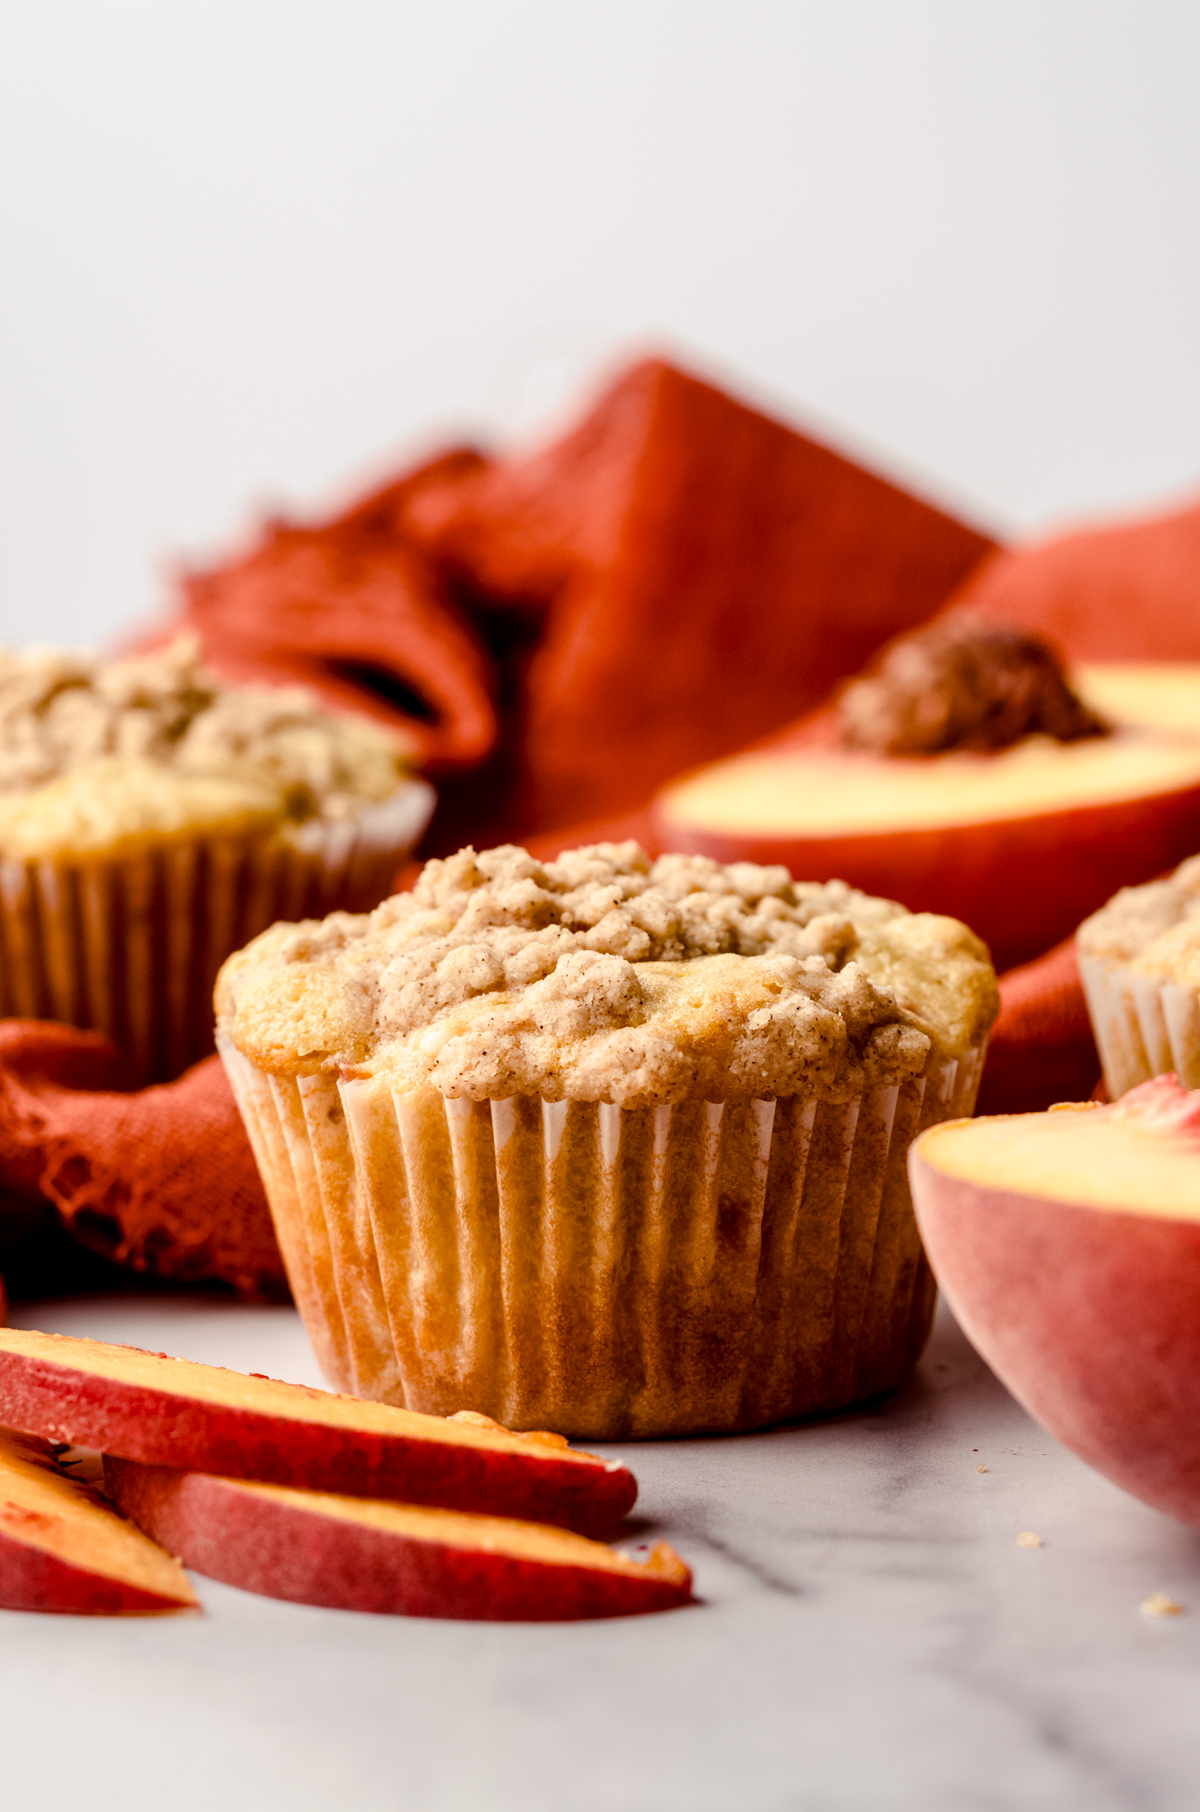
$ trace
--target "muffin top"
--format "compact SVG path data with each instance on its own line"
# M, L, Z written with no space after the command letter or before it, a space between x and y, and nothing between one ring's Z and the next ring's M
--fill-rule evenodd
M392 734L366 720L332 715L303 687L229 686L201 665L198 640L186 637L150 654L110 662L90 653L45 647L0 649L0 852L24 857L108 847L130 838L239 823L344 818L395 793L406 777L405 752Z
M1080 926L1076 939L1081 955L1099 957L1130 969L1132 973L1200 986L1200 856L1187 859L1169 878L1123 889Z
M220 1030L258 1067L277 1074L328 1072L379 1079L401 1093L430 1085L446 1096L479 1100L521 1095L632 1105L815 1093L833 1099L919 1075L931 1054L956 1058L983 1038L999 1007L994 975L985 946L960 922L866 896L841 883L794 883L786 869L674 854L653 861L633 842L582 847L543 864L515 845L429 862L412 892L391 897L370 914L275 926L227 962L216 986Z

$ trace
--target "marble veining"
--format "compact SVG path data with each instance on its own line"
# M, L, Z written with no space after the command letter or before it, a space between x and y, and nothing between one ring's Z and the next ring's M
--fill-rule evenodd
M628 1540L666 1534L693 1562L701 1604L669 1616L578 1626L491 1626L369 1618L272 1603L201 1581L204 1619L111 1621L0 1615L0 1714L9 1733L5 1802L54 1812L86 1802L91 1812L346 1806L366 1812L892 1812L1190 1812L1200 1800L1200 1535L1134 1502L1066 1453L1012 1402L943 1311L918 1374L900 1394L865 1409L759 1435L614 1447L638 1472L643 1492ZM19 1306L18 1324L114 1338L308 1382L320 1381L292 1311L133 1296ZM1188 1607L1181 1618L1148 1620L1138 1606L1159 1590ZM1044 1547L1017 1548L1019 1531L1036 1531Z

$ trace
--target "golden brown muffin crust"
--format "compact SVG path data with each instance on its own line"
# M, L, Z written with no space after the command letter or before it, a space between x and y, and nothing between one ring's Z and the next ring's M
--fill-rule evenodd
M1169 878L1121 889L1104 907L1084 921L1077 934L1078 949L1084 957L1096 957L1131 968L1134 973L1191 983L1200 982L1200 856L1187 859Z
M982 1039L998 1008L994 975L983 944L957 922L868 897L840 883L794 883L785 870L680 855L651 860L630 842L579 849L543 865L514 845L428 863L412 893L387 900L371 915L275 927L226 964L218 985L218 1009L224 1033L260 1068L285 1074L330 1070L383 1077L401 1091L432 1085L447 1097L479 1100L525 1095L623 1104L757 1098L809 1092L842 1099L868 1086L902 1081L921 1072L931 1052L954 1058Z
M394 794L408 775L404 750L393 734L365 720L331 714L303 687L229 686L201 665L196 638L184 638L150 654L113 662L85 652L48 648L0 648L0 852L23 857L101 849L125 838L268 820L343 819Z

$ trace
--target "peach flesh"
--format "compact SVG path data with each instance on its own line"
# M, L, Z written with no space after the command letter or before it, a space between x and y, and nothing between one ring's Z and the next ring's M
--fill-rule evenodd
M50 1445L34 1436L0 1428L0 1608L90 1614L114 1614L195 1608L196 1600L180 1564L98 1498L88 1487L58 1469Z
M637 1614L672 1608L690 1600L691 1572L668 1545L660 1542L646 1562L636 1562L602 1545L563 1530L487 1516L287 1489L105 1459L106 1486L125 1513L199 1572L250 1591L293 1601L367 1612L487 1620L554 1621Z
M289 1485L535 1519L592 1534L606 1533L629 1510L636 1496L636 1482L628 1469L555 1443L554 1437L510 1434L481 1418L445 1419L100 1342L0 1328L0 1419L35 1434L135 1460Z
M1106 662L1081 664L1072 671L1071 678L1078 695L1110 721L1200 735L1200 662Z
M735 860L785 864L797 878L838 876L869 892L897 899L912 909L947 913L971 925L989 944L1001 968L1026 960L1066 936L1121 885L1149 879L1193 852L1200 813L1200 737L1158 735L1144 728L1113 738L1061 746L1037 738L996 755L952 755L902 760L846 752L837 747L833 715L825 710L762 748L683 777L658 796L653 808L657 840L665 847Z
M1200 1098L1161 1076L1108 1107L946 1123L923 1134L909 1154L914 1206L931 1263L969 1339L1028 1411L1073 1451L1130 1493L1187 1523L1200 1523Z
M664 806L674 820L704 824L716 831L762 837L873 834L959 827L1170 794L1200 784L1200 744L1187 740L1174 741L1141 734L1060 744L1036 738L994 754L950 754L920 758L889 758L830 749L776 749L736 757L668 788Z

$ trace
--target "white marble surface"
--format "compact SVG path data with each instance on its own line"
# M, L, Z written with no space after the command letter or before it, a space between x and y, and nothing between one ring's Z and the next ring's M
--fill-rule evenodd
M995 1382L944 1312L915 1380L898 1398L865 1412L740 1439L651 1444L619 1450L639 1473L643 1526L668 1535L693 1563L702 1604L670 1615L570 1626L493 1626L365 1617L274 1603L200 1580L205 1616L172 1620L93 1620L0 1614L0 1722L5 1738L4 1803L44 1812L346 1808L368 1812L840 1812L844 1808L971 1812L1194 1808L1200 1799L1200 1537L1127 1498L1044 1436ZM304 1381L319 1381L294 1313L143 1297L19 1305L17 1324L123 1340ZM1157 1589L1184 1603L1188 1615L1149 1621L1138 1605ZM1020 1530L1041 1534L1042 1549L1018 1548Z

